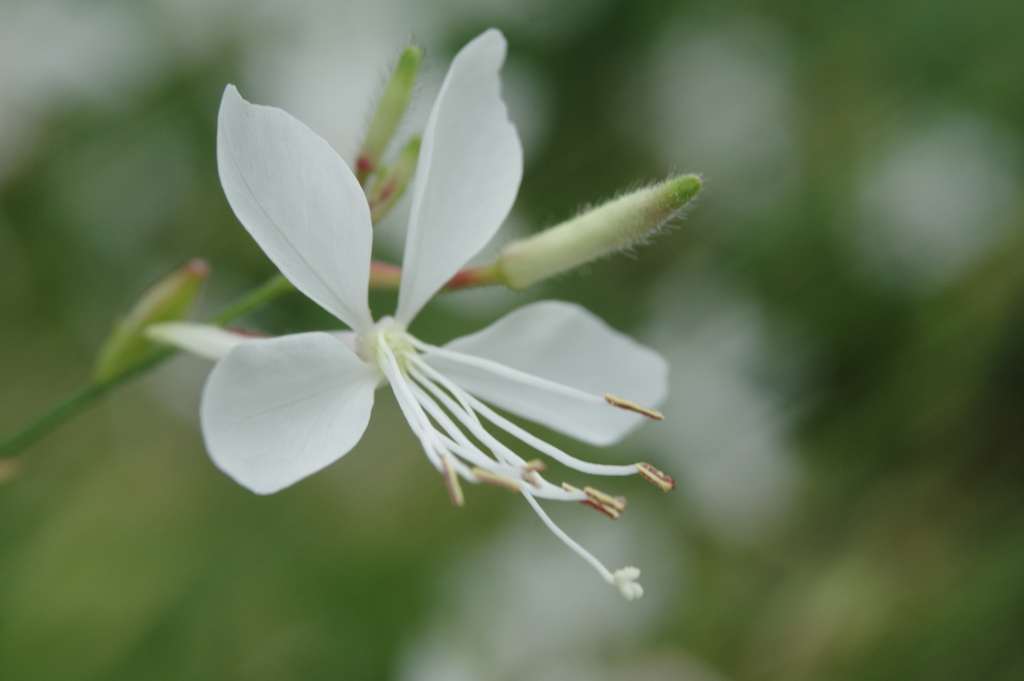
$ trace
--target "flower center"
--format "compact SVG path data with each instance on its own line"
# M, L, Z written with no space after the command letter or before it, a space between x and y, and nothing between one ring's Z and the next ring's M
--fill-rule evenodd
M413 337L392 316L385 316L376 323L372 331L365 339L364 352L359 353L364 360L371 362L380 367L388 361L383 352L383 347L387 347L390 351L391 356L395 359L402 373L407 375L410 355L418 354L415 348Z

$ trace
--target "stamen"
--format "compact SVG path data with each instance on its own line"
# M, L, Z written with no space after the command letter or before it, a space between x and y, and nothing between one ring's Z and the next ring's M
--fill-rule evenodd
M471 407L466 403L465 396L461 394L450 385L444 385L458 400L458 404L435 384L418 371L414 365L410 369L410 374L444 404L447 409L461 422L499 458L514 466L519 466L526 463L509 448L495 439L482 425ZM415 360L411 360L415 365L420 366Z
M471 470L476 476L479 481L506 489L516 493L521 492L521 486L519 481L474 466Z
M452 451L476 466L485 467L490 467L496 464L468 439L465 435L451 420L438 405L429 398L417 384L411 382L409 386L420 405L424 408L435 421L439 423L448 434L459 446L457 451L452 448Z
M626 498L619 496L612 496L588 486L583 489L582 492L586 495L585 498L580 500L581 504L595 509L612 519L617 520L625 509L627 505ZM568 483L563 483L562 486L567 492L577 493L581 491Z
M416 370L414 357L406 356L410 361L410 374L425 387L462 423L501 460L509 467L518 469L528 464L487 431L467 402L470 396L456 386L446 381L445 385L459 401L458 403L431 381ZM536 487L530 492L535 497L565 501L578 501L586 497L581 491L578 495L572 495L546 481L534 472L529 481ZM501 476L502 463L488 466ZM446 380L438 374L439 382ZM631 466L631 474L637 471Z
M533 459L519 468L522 472L522 477L536 487L540 486L539 480L541 479L538 473L546 470L547 468L545 464L538 459Z
M642 406L630 401L609 394L605 394L605 400L612 405L627 410L635 412L655 420L664 420L663 414L659 411Z
M479 400L460 388L417 357L409 359L413 364L454 395L458 396L467 412L471 414L475 411L492 423L538 451L551 457L563 464L581 472L594 475L615 476L629 476L638 472L634 465L616 465L596 464L580 460L555 447L517 426L496 413ZM422 376L414 369L409 370L414 377ZM519 459L521 465L526 462Z
M547 466L540 460L525 461L487 431L477 416L477 412L493 424L538 450L575 469L601 475L628 475L637 473L666 491L674 486L671 478L649 464L639 463L632 466L612 466L587 463L576 459L509 422L428 365L415 351L399 348L405 364L400 366L395 354L385 341L377 345L377 363L392 386L400 406L429 459L442 474L452 503L462 507L465 503L459 476L475 483L486 483L521 493L542 520L557 537L594 567L605 581L616 586L625 599L634 600L642 596L644 590L636 581L641 571L631 566L612 572L558 527L542 509L535 497L577 501L595 509L616 520L627 507L624 497L612 496L588 486L580 490L564 482L560 490L539 475ZM414 346L438 352L455 360L475 365L519 382L591 402L600 398L484 360L434 348L408 336L404 339ZM609 395L607 402L656 418L662 417L659 413ZM449 413L494 454L496 461L487 456L450 417ZM502 474L509 469L515 471L538 488L527 491L518 479ZM455 456L477 465L468 469Z
M451 500L454 505L461 507L465 505L464 495L459 482L458 476L455 471L454 463L451 454L444 452L441 458L443 466L443 473L447 489Z
M608 514L615 519L626 509L627 503L625 498L621 496L611 496L592 487L586 486L583 491L588 495L588 501L597 509Z
M647 463L638 461L635 465L641 476L645 479L666 492L675 489L675 484L674 479L658 469Z

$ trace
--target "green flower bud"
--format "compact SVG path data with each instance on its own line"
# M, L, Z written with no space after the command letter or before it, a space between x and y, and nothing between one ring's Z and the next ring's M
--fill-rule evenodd
M99 384L110 380L133 367L158 346L144 336L145 329L151 324L179 320L186 317L197 298L202 285L209 273L209 266L204 260L194 259L156 283L137 302L127 317L117 323L100 352L94 370L94 378Z
M502 251L496 263L501 273L501 281L513 289L523 289L539 281L627 247L653 234L667 222L678 215L681 210L701 189L702 182L696 175L684 175L612 200L579 216L531 237L510 243Z
M361 184L377 169L380 160L405 112L413 90L422 55L421 49L411 44L403 52L392 76L382 95L380 102L371 123L364 143L356 162L356 176Z
M375 224L386 214L403 194L416 167L421 143L421 137L417 135L410 140L393 166L389 168L381 167L369 192L368 200L371 211L371 221Z

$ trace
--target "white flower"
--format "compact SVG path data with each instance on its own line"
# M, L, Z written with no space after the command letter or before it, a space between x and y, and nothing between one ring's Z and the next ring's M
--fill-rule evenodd
M626 502L593 489L553 485L542 478L543 463L527 461L493 436L488 427L503 429L530 447L576 470L597 475L641 475L665 488L672 480L646 464L600 465L580 461L511 423L484 402L597 446L616 442L643 420L644 409L611 394L654 406L665 396L667 368L663 359L574 304L550 301L526 305L481 331L438 348L424 343L406 331L418 311L497 231L512 206L522 174L522 149L501 97L499 75L507 46L502 34L492 28L473 40L456 55L427 122L412 192L411 212L397 312L374 323L367 303L372 230L366 197L350 169L326 142L283 110L246 103L232 85L225 90L218 119L218 166L223 187L236 216L280 270L300 290L349 326L352 332L314 332L255 340L201 325L169 324L152 327L152 336L218 360L202 394L201 423L206 446L215 464L239 483L260 495L276 492L336 461L354 446L367 427L376 388L387 382L432 465L442 474L454 503L462 505L460 481L493 483L521 493L549 527L630 600L640 596L636 567L612 573L559 529L540 507L537 499L583 502L615 518Z

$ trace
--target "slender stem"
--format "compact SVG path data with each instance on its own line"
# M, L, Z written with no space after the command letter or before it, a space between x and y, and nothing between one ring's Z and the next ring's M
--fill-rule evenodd
M294 286L282 274L277 274L261 285L208 319L208 323L220 326L240 317L258 308L283 293L295 290Z
M30 423L7 438L0 442L0 459L16 454L30 445L115 387L154 368L178 352L176 348L160 347L131 367L107 381L88 383L55 405ZM240 317L263 305L283 293L294 290L293 285L281 275L277 274L261 285L240 298L207 320L211 324L222 325Z
M68 396L34 421L0 443L0 459L14 454L31 444L53 428L69 418L87 404L99 397L105 390L105 385L95 384L88 384Z
M175 348L159 348L136 365L107 381L89 383L65 398L35 420L0 443L0 459L16 454L30 445L115 387L132 378L148 371L178 352Z

